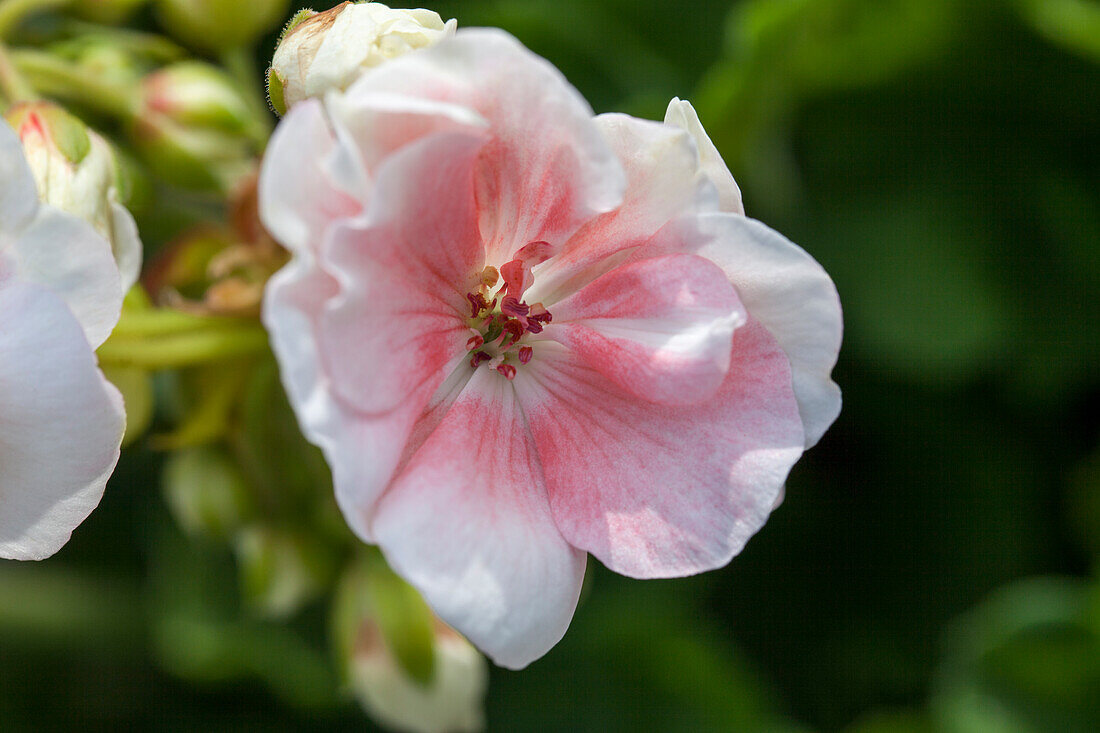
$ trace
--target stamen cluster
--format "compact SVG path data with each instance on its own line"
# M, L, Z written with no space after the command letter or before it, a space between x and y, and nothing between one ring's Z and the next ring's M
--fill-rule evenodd
M514 260L501 268L506 272L526 270L528 277L511 278L505 277L503 283L496 267L486 266L481 274L478 287L466 295L470 305L469 325L477 332L467 342L467 349L472 352L470 365L475 368L485 363L511 381L516 375L515 361L522 365L529 363L533 355L533 347L519 343L526 333L539 334L553 317L541 303L530 305L522 301L522 292L529 279L529 266L519 260Z

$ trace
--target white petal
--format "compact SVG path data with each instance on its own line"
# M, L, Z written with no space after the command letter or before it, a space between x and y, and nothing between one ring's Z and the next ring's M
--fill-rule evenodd
M326 226L332 221L356 214L361 209L357 196L352 196L338 183L340 176L334 174L334 168L358 165L355 155L346 148L336 135L320 101L307 100L295 106L281 122L270 140L265 154L258 187L260 214L266 229L284 246L296 253L316 247Z
M113 254L119 270L121 289L124 294L130 290L137 281L140 275L143 256L143 249L136 222L126 207L117 202L112 202L110 211L113 240Z
M123 294L118 267L108 242L86 222L50 206L41 206L36 217L16 237L8 251L20 279L45 286L64 300L83 327L88 340L95 349L107 338L119 318Z
M704 129L693 106L688 101L672 98L666 112L665 123L678 127L688 132L694 140L699 153L700 163L705 173L719 190L721 210L730 213L744 214L741 192L735 180L718 151Z
M0 120L0 233L15 233L24 226L33 218L38 205L38 198L34 180L24 155L22 145L17 135L5 121Z
M58 297L39 286L20 282L10 276L0 284L0 315L6 324L0 331L0 557L16 559L40 559L50 556L67 542L72 532L96 506L118 458L125 420L121 397L97 368L94 355L77 321Z
M831 380L830 373L837 360L842 338L843 324L840 302L835 286L823 268L805 251L762 223L743 217L724 214L710 214L699 217L699 227L712 235L709 243L695 252L716 262L726 273L735 286L747 310L773 334L791 362L793 385L806 433L806 448L814 445L840 413L841 399L839 387Z

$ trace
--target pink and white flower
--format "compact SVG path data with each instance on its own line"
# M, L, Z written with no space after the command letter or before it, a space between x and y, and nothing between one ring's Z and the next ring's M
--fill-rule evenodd
M121 396L99 371L93 350L109 335L120 314L122 295L120 274L109 243L83 220L39 202L35 182L14 131L0 121L0 394L0 559L41 559L56 552L98 503L117 460L125 422Z
M575 610L588 552L619 573L639 578L682 576L724 566L767 520L791 466L839 414L839 391L829 378L842 335L839 303L831 280L811 257L777 233L739 213L740 194L689 105L674 99L665 124L593 112L557 70L499 30L465 29L436 46L401 57L368 72L344 94L300 103L282 122L269 147L261 177L261 211L268 228L295 256L269 284L264 315L292 402L306 435L322 447L333 469L338 500L351 527L366 541L379 544L393 568L418 588L437 613L503 666L519 668L540 657L561 638Z

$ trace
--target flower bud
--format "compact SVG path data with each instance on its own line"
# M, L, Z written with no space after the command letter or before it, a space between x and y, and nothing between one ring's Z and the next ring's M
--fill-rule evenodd
M362 626L351 661L349 672L352 691L368 713L386 726L415 733L452 733L456 731L478 731L484 728L482 705L487 685L488 671L485 659L473 646L456 632L437 620L434 639L435 673L427 685L420 685L405 674L388 650L375 624L368 619Z
M482 706L489 678L486 660L468 641L434 616L416 592L392 572L378 553L372 552L347 569L338 587L334 605L333 632L350 689L368 713L386 727L417 733L446 733L481 730L484 726Z
M298 611L304 604L318 596L332 580L334 559L329 548L311 536L262 526L252 526L238 533L234 542L244 599L248 605L262 616L273 618L286 618Z
M288 12L289 0L250 0L243 2L236 0L157 0L157 10L162 25L174 36L197 50L213 54L236 48L249 47L262 35L273 27Z
M226 538L239 529L253 512L253 502L241 470L223 451L210 447L198 447L174 452L168 460L163 473L163 488L167 504L178 525L190 535L207 535L214 538Z
M205 63L189 61L171 65L149 75L143 81L140 108L128 131L135 146L156 174L176 185L186 188L225 192L251 170L257 132L250 108L230 79L215 67Z
M275 52L269 74L270 91L273 107L282 115L288 107L306 98L323 95L327 90L345 90L364 70L413 50L430 46L454 34L457 23L453 18L445 24L437 13L422 9L392 9L378 2L358 3L346 2L327 11L308 16L304 10L288 26Z
M107 141L61 107L49 102L30 102L13 105L4 116L19 135L41 200L53 206L86 220L109 242L119 267L123 291L127 290L136 282L141 266L142 246L133 217L120 201L121 174L113 150Z

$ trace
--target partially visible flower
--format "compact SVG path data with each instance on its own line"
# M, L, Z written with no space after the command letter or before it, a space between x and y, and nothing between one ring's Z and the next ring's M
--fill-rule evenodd
M262 35L273 27L287 12L290 0L164 0L157 0L156 6L162 25L173 35L197 50L215 54L238 48L248 48Z
M131 124L130 137L142 156L162 178L184 188L229 191L252 170L253 149L259 132L249 106L232 81L216 67L202 62L188 61L170 65L150 74L143 80L139 110Z
M438 13L423 9L392 9L382 3L372 2L359 3L345 2L327 11L304 16L288 27L273 56L269 78L272 88L272 101L279 113L307 98L322 96L326 91L346 89L365 70L414 50L431 46L454 33L457 23L454 19L444 23Z
M113 150L107 141L58 105L48 102L30 102L13 105L4 116L19 134L41 201L75 215L90 223L110 244L120 271L122 289L127 291L137 280L142 262L142 245L134 219L119 199L119 170Z
M362 623L351 659L348 672L352 691L367 711L380 722L396 730L418 733L471 733L484 729L482 709L488 683L488 671L485 659L473 646L453 630L440 622L435 623L433 677L428 683L422 684L414 680L403 670L387 647L377 624L368 619Z
M520 668L543 654L565 634L580 593L587 552L618 573L640 578L684 576L724 566L766 521L792 465L838 415L841 396L829 376L841 342L841 308L831 279L808 254L769 228L740 214L710 153L710 141L682 106L663 124L616 114L596 116L554 68L502 32L469 28L425 51L401 57L361 76L345 93L299 104L276 129L260 176L261 213L271 233L294 253L292 262L269 282L264 316L292 403L307 436L322 447L333 469L337 498L349 524L365 540L379 545L393 569L417 588L437 614L503 666Z
M39 559L55 554L98 503L119 455L125 420L121 397L98 369L93 350L107 337L119 316L122 297L118 270L107 242L83 220L39 202L35 182L16 133L0 121L0 318L4 324L0 331L0 558Z

